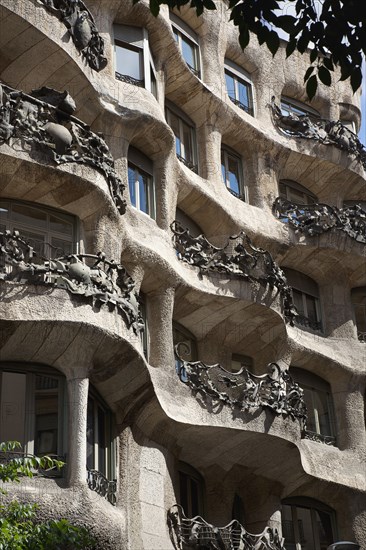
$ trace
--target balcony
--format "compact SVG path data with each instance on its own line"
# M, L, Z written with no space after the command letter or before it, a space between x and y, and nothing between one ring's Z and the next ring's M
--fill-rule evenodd
M230 550L242 548L248 550L285 550L284 543L284 539L280 537L277 530L267 527L259 534L251 534L236 520L232 520L229 524L223 527L216 527L206 522L200 515L193 518L187 518L182 507L177 504L168 510L167 521L171 540L176 550L182 550L189 547L193 550L205 550L210 548L224 550Z
M331 446L336 446L336 438L333 436L329 436L325 435L305 429L303 433L303 438L306 439L317 442L325 444Z
M90 489L98 494L103 497L114 506L116 505L117 480L110 481L100 472L96 470L87 468L87 482L89 489Z
M296 232L300 232L310 237L317 236L330 231L335 230L342 231L350 237L360 243L366 243L366 211L359 205L351 206L342 208L332 207L325 204L297 205L285 199L277 197L273 206L273 213L281 222L285 223L294 228Z

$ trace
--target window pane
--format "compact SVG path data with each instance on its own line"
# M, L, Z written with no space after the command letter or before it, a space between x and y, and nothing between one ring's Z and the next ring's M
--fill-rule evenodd
M61 218L51 215L49 221L50 225L50 230L56 232L62 233L64 235L68 235L72 238L73 232L73 226L72 222L69 222Z
M42 455L57 454L58 444L58 398L59 385L58 380L54 378L43 376L36 376L35 407L35 455Z
M42 211L25 205L13 204L12 211L12 217L13 221L29 225L36 228L47 228L47 214Z
M313 297L308 295L304 295L306 296L307 318L313 322L317 322L318 320L316 304L316 299Z
M193 44L186 38L182 36L181 38L182 42L182 54L184 59L189 66L197 70L198 68L197 64L196 51L196 46Z
M182 156L182 150L181 137L180 130L179 117L172 112L170 110L168 115L170 123L170 126L175 136L176 146L176 153L181 156Z
M228 157L228 166L229 186L232 191L238 194L240 194L240 174L239 161L233 157L229 156Z
M106 475L106 437L105 428L106 420L104 411L98 406L98 471Z
M128 177L129 189L130 197L132 205L136 207L137 203L136 202L136 188L135 181L136 177L135 170L134 168L128 167Z
M303 294L295 289L292 289L293 298L294 304L297 309L299 314L301 315L305 315L303 301Z
M191 517L194 517L200 514L199 503L199 488L198 483L195 479L191 478L190 481L191 503L191 512L190 510Z
M319 391L313 391L313 398L314 408L317 414L319 426L319 432L323 435L331 435L329 410L328 405L328 401L327 394L318 390Z
M148 205L147 186L148 184L146 175L139 174L138 176L139 188L139 209L145 213L149 213Z
M242 82L238 81L238 90L239 96L238 98L240 102L244 105L249 108L250 106L249 92L248 85Z
M228 94L230 98L236 99L235 90L235 83L234 79L231 75L226 72L225 71L225 76L227 91Z
M1 404L0 427L0 441L19 441L23 447L26 442L25 431L25 414L26 392L26 375L18 373L3 372L1 378Z
M320 545L320 550L326 550L328 546L334 542L334 540L330 514L326 512L322 511L315 511L316 524L316 528L318 533Z
M183 122L182 124L183 128L183 135L184 153L184 159L190 162L193 162L193 153L192 134L192 130L188 125Z
M126 46L116 45L116 71L121 74L130 76L137 80L143 80L142 61L142 51L137 51Z
M295 541L301 543L301 549L304 550L314 549L315 550L315 546L313 528L311 517L311 513L310 509L302 508L297 507L298 529L298 534L297 536L299 540Z
M95 435L94 416L94 405L93 401L89 398L87 409L87 467L90 469L94 469L94 439Z
M302 386L304 391L304 398L307 408L307 417L306 426L307 430L317 433L319 432L318 427L317 419L315 417L315 412L313 396L313 390L309 388Z

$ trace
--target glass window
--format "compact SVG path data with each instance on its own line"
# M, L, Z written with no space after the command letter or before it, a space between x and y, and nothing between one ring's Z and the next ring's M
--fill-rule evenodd
M166 116L167 122L171 128L175 136L176 152L178 159L184 163L188 168L197 173L197 159L196 150L195 129L193 125L183 113L178 113L178 109L172 106L166 108Z
M295 367L291 367L290 372L295 380L301 387L304 391L304 398L307 409L307 415L306 432L305 437L312 439L319 440L331 444L335 443L335 427L333 403L330 385L324 380L318 376L303 369Z
M322 324L318 285L313 279L295 270L288 268L283 268L288 283L292 290L293 301L299 315L295 317L294 321L298 325L318 331L322 331Z
M133 147L130 146L128 156L128 179L131 204L142 212L144 212L154 219L156 218L155 201L155 191L154 182L152 174L152 162L144 155Z
M111 416L110 412L93 388L90 388L87 411L87 468L91 470L96 470L101 473L106 477L110 479L114 478L114 469L113 452L111 432L112 431L111 422Z
M308 205L312 204L317 203L317 197L309 191L304 187L297 183L291 180L281 180L279 184L279 196L284 199L296 205Z
M182 21L171 12L170 16L172 23L173 34L175 39L178 44L182 54L182 56L189 68L199 79L200 77L200 65L199 46L197 37L193 31Z
M114 25L115 47L115 77L119 80L143 87L152 92L155 97L157 97L156 74L154 62L150 51L148 39L148 33L145 28L120 25Z
M316 119L320 118L319 112L309 106L295 100L291 98L281 97L281 109L282 115L287 116L308 116L311 118Z
M226 148L221 148L221 169L222 177L223 181L230 192L235 196L244 200L245 200L242 171L242 165L240 157Z
M231 367L231 371L234 372L238 372L243 368L252 369L253 367L253 359L250 357L245 355L237 354L232 354Z
M252 116L254 115L253 102L252 84L248 75L243 69L229 60L225 59L225 74L226 86L228 95L232 102Z
M197 361L197 350L196 341L194 335L190 333L186 328L175 322L173 324L173 344L175 348L177 345L177 351L179 355L184 361L191 362ZM184 369L182 367L183 363L177 356L175 359L175 366L176 370L180 377L183 382L187 381L187 376Z
M74 216L57 212L47 208L14 201L0 200L0 231L6 229L13 231L15 230L34 248L36 255L34 262L42 262L46 259L55 258L72 253L77 252L77 247L75 242L76 236L76 220Z
M193 468L187 464L180 462L179 465L179 503L183 508L185 515L189 518L193 518L198 515L203 516L203 492L204 484L202 476Z
M34 365L9 366L2 364L0 368L0 402L1 406L0 425L0 441L16 440L21 443L23 451L29 454L63 456L65 450L64 415L66 408L65 404L64 379L55 369Z
M352 289L351 294L351 299L353 306L358 338L362 342L366 342L366 287L360 287Z
M322 504L307 498L292 499L286 499L282 505L282 534L285 539L286 550L326 550L329 545L335 542L336 538L335 514L332 509Z

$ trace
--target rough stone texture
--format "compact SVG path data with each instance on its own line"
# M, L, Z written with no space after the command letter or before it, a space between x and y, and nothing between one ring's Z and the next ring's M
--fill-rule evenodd
M69 91L77 104L75 115L95 132L103 132L118 174L128 190L127 157L130 144L153 160L157 208L156 221L132 206L127 192L127 212L121 217L111 199L104 175L89 167L68 163L56 167L41 153L17 141L1 144L0 197L58 209L79 218L79 251L105 255L124 265L144 294L149 331L147 359L144 355L141 340L107 304L98 309L61 289L5 282L0 283L0 362L34 363L54 367L65 376L71 399L67 478L60 481L40 479L22 483L16 495L25 500L39 500L44 516L66 517L89 526L97 536L101 550L171 550L165 512L179 499L179 460L197 469L205 480L204 519L220 527L230 521L234 494L242 497L247 531L259 532L267 525L281 529L281 500L287 497L311 497L336 510L339 538L353 540L366 550L365 483L365 345L358 341L350 289L366 285L364 246L336 230L314 237L300 235L271 214L280 179L293 179L317 196L320 202L341 208L343 200L365 201L365 174L361 165L345 152L331 146L281 135L273 124L268 106L273 95L279 100L281 94L306 102L303 78L308 56L295 55L285 60L284 44L274 58L253 39L242 53L224 2L216 1L218 10L198 18L185 6L177 15L197 33L201 48L202 80L191 74L173 37L167 7L162 7L158 19L151 16L147 1L91 0L85 2L105 43L106 67L98 73L87 66L66 34L64 25L34 0L0 0L0 80L27 93L42 86ZM263 410L240 414L225 407L217 409L204 406L178 378L174 364L172 321L180 323L196 337L199 360L230 367L232 353L252 356L255 375L265 374L269 362L277 362L283 370L295 366L317 375L330 384L335 413L337 448L301 438L299 423ZM178 261L170 229L178 208L194 221L213 245L221 246L229 236L244 230L256 245L269 251L279 266L295 269L313 278L319 286L324 333L285 323L278 293L253 282L233 280L227 274L199 274L198 269ZM116 508L87 488L85 477L85 408L88 381L112 411L115 423L117 495ZM158 99L147 90L114 79L113 23L146 27L157 76ZM196 125L199 163L197 175L176 159L174 136L164 117L165 97L186 113ZM353 95L348 83L337 81L330 89L320 85L312 105L325 118L345 117L360 125L359 94ZM225 56L250 73L254 92L254 118L232 103L226 92L223 65ZM241 156L248 202L243 202L229 193L221 181L220 152L221 142Z

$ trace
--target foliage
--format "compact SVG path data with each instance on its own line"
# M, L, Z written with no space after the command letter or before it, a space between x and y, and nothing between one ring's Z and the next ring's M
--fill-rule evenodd
M279 30L289 35L286 50L287 58L296 50L302 54L308 53L310 64L304 76L308 96L311 100L316 92L319 80L326 86L331 86L333 69L339 66L341 74L340 81L349 79L354 92L360 87L362 80L362 54L366 55L366 2L358 0L324 0L320 3L316 0L229 0L230 18L239 31L239 42L243 50L248 45L251 33L256 35L260 44L265 44L274 57L280 45ZM216 6L213 0L149 0L151 13L157 17L161 4L166 4L171 8L179 8L186 4L195 9L198 16L202 14L204 9L215 10ZM296 16L286 13L287 8L295 8ZM140 0L134 0L135 4Z
M74 550L89 548L93 548L95 544L87 529L83 527L75 526L65 519L57 520L47 520L40 522L36 522L36 515L39 508L38 504L23 504L14 499L11 503L0 504L0 550ZM54 468L60 469L64 466L64 462L48 457L25 456L17 450L21 447L19 442L12 441L0 443L0 482L19 482L21 476L33 477L35 470L46 470ZM4 490L0 488L1 493L6 494Z

